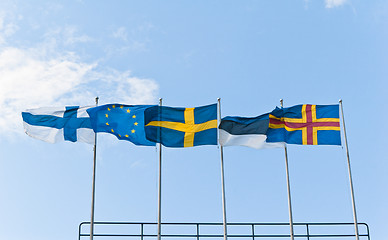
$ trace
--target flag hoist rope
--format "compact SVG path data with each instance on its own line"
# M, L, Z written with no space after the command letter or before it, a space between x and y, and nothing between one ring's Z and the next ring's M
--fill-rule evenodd
M95 133L94 146L94 150L93 167L92 186L92 195L91 212L90 231L90 240L93 240L94 228L94 217L95 199L95 184L96 166L96 157L97 137L97 133ZM96 104L96 108L98 106L98 102L99 98L97 96L95 99Z
M285 142L284 146L285 154L286 173L287 183L288 199L289 213L290 231L290 239L293 240L294 240L294 236L293 217L292 213L291 196L290 185L289 170L288 161L287 146ZM281 108L283 108L283 99L280 100Z
M222 198L223 216L223 220L224 236L224 240L227 240L227 226L226 213L226 209L225 190L224 171L223 151L223 146L221 145L220 146L221 167L221 173L222 191ZM222 99L218 98L218 118L220 122L221 120L221 100Z
M161 139L160 140L158 145L159 147L159 176L158 183L158 213L157 238L159 240L161 240L161 195L162 177L162 150ZM160 98L159 101L159 106L162 106L162 98ZM161 138L161 127L159 130L158 137ZM161 114L159 114L159 117L161 117ZM160 122L160 119L159 120Z
M350 185L351 195L353 211L354 223L355 228L355 232L356 240L359 240L359 234L357 218L355 200L354 193L352 176L351 169L350 159L348 147L346 132L344 116L342 101L343 100L339 100L342 116L343 129L345 144L346 153L347 157L348 169Z

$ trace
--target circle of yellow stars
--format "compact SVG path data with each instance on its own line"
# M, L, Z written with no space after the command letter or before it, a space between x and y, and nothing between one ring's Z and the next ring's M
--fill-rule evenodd
M107 121L106 124L108 126L110 126L109 121L109 111L116 109L117 106L115 105L111 105L111 109L110 107L107 108L108 112L108 113L105 114L106 120ZM121 134L115 133L114 129L112 128L110 129L111 133L118 135L121 139L122 135ZM133 134L137 131L133 128L130 130L131 134ZM131 110L130 109L126 109L126 113L130 114L131 112ZM134 127L138 126L138 122L135 121L133 125L134 125L133 127ZM120 105L119 108L122 109L125 107L122 105ZM132 117L133 119L136 119L136 115L132 115ZM123 136L127 138L130 136L127 134L126 134Z

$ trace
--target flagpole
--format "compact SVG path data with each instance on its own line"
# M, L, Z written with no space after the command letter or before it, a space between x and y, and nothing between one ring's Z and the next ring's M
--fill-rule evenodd
M353 214L355 230L356 239L359 240L359 234L357 218L355 201L353 183L351 169L350 159L348 147L346 131L345 124L343 107L342 103L342 99L340 99L339 102L341 109L342 117L342 121L344 136L346 152L347 157L348 169L350 185L351 195L352 202Z
M220 145L220 149L221 165L221 172L222 190L222 198L223 216L223 220L224 236L224 240L227 240L227 229L226 210L226 205L225 190L224 171L223 151L223 146ZM218 98L218 115L219 122L221 119L221 100L222 99Z
M289 214L290 230L290 234L291 240L294 240L294 235L293 218L292 212L291 197L290 184L289 175L288 156L287 150L287 146L288 145L284 144L285 156L286 172L287 184L288 198ZM281 108L283 108L283 99L280 99Z
M157 239L160 240L161 240L161 197L162 173L162 148L161 141L159 141L159 178L158 183L159 181L158 190L158 232ZM159 101L159 106L162 106L162 98L160 98ZM160 138L160 127L158 137Z
M92 198L91 209L91 213L90 232L90 240L93 240L94 228L94 218L95 200L95 184L96 166L96 157L97 137L97 133L95 133L94 149L93 168L92 187ZM99 98L97 96L95 99L96 104L96 108L98 106L98 102Z

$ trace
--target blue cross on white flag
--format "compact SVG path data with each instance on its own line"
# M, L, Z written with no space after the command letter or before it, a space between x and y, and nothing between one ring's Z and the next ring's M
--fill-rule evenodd
M45 108L29 109L22 113L24 127L26 134L34 138L51 143L54 143L62 141L69 141L74 142L79 141L94 144L94 132L91 126L89 115L86 112L91 106L84 107L72 106L71 107L53 108Z

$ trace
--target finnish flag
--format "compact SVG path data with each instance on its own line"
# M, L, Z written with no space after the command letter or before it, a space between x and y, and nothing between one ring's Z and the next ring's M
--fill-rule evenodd
M56 143L62 141L69 141L74 142L79 141L91 144L94 144L95 134L91 125L89 115L85 111L93 106L80 107L76 106L69 106L71 107L53 108L45 108L29 109L22 113L23 123L26 134L34 138L51 143Z

